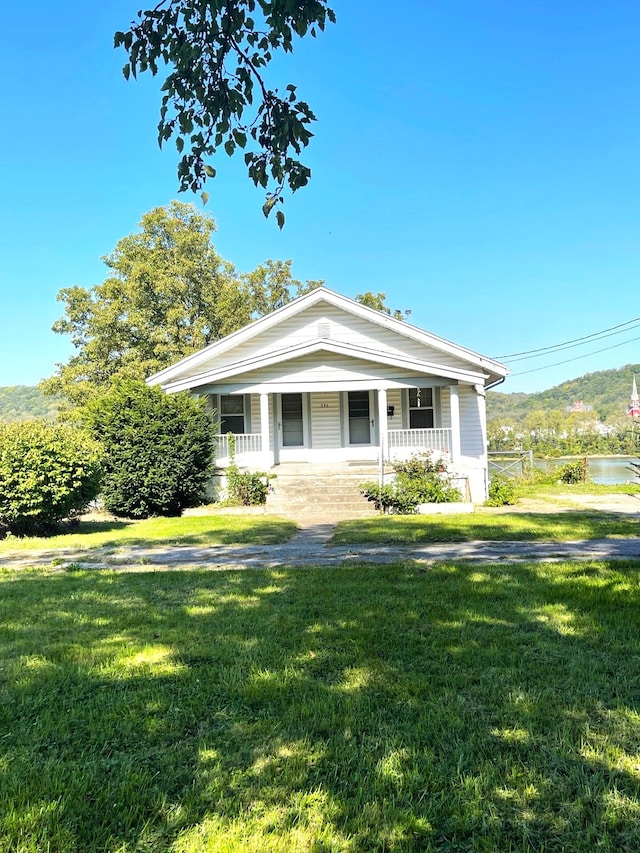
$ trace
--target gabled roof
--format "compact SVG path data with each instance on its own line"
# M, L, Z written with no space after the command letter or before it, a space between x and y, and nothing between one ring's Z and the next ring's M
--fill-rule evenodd
M217 359L275 327L316 305L323 303L365 320L369 323L392 331L397 335L417 342L463 362L467 369L446 368L423 361L421 367L437 368L439 374L468 381L493 383L506 376L508 369L498 362L366 306L324 287L319 287L233 333L151 376L147 381L151 385L161 384L167 390L179 390L205 384L215 378L222 378L214 363ZM333 352L390 363L388 359L359 345L338 344L329 340L317 340L303 348L307 352L322 350ZM274 363L302 355L301 351L294 353L290 347L285 351L276 349L256 359L239 358L235 365L238 373L269 363ZM226 366L222 373L233 376L234 370L225 357ZM410 359L417 367L420 362ZM397 359L399 367L402 359Z

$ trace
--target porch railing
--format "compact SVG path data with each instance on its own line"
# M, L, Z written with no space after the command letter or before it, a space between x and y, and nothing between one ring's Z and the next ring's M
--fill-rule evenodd
M234 457L238 462L242 462L242 457L246 454L251 454L261 452L262 448L262 437L260 433L255 433L251 434L235 434L233 438L235 445ZM230 445L229 434L217 436L216 460L219 462L230 460Z
M444 453L451 455L452 439L452 430L448 428L429 428L418 429L389 430L388 437L389 456L392 458L397 455L403 455L408 452L432 451Z

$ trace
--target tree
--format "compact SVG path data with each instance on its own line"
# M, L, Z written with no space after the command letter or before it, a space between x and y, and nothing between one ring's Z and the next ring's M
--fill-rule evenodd
M38 420L19 423L0 425L0 525L17 535L35 535L50 532L60 520L82 511L96 497L100 485L101 467L101 452L99 446L82 431L67 425L51 425Z
M65 304L65 315L52 326L55 333L70 335L77 352L64 364L58 365L58 374L40 384L43 391L51 395L59 395L72 405L81 405L98 389L105 389L116 379L127 377L142 379L245 325L257 316L291 298L291 293L317 286L318 282L300 283L291 277L291 261L268 261L252 273L241 275L217 253L211 241L216 226L213 218L196 210L194 206L173 201L169 206L153 209L141 218L141 231L120 239L112 253L103 258L110 272L104 282L89 289L78 286L61 289L57 299Z
M404 320L403 312L398 309L392 311L385 303L386 297L386 293L382 292L374 293L369 291L362 294L358 294L355 298L356 301L368 307L394 317L395 319Z
M249 302L253 310L254 319L260 317L286 305L292 299L292 290L296 297L304 294L324 284L324 280L308 280L305 284L293 278L291 270L292 260L280 261L267 260L264 264L258 266L253 272L243 275L243 280L247 287Z
M243 155L250 179L267 191L263 211L267 217L276 204L282 203L285 184L293 192L309 183L310 169L296 158L312 137L309 126L316 118L306 101L299 100L293 83L286 86L284 96L268 86L263 73L277 51L292 52L295 38L323 31L327 21L335 22L335 15L324 0L232 0L161 0L152 10L140 11L128 31L114 33L114 47L124 47L129 57L122 70L126 79L149 70L154 76L161 65L172 69L163 82L158 137L159 146L174 136L179 155L178 176L181 190L201 191L208 177L215 177L216 171L206 160L223 148L229 156L248 145L254 148ZM280 229L284 224L284 213L279 209L275 215Z
M125 380L108 391L91 399L82 412L82 419L92 435L101 443L105 450L104 467L101 495L105 508L117 515L144 519L152 515L178 515L183 508L200 503L210 476L214 445L211 415L205 409L203 400L196 400L187 393L168 395L157 387L150 388L140 381Z

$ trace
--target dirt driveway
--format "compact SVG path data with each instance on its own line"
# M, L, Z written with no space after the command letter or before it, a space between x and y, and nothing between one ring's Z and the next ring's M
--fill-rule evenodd
M484 508L483 511L489 511L493 514L514 513L558 513L570 510L586 510L610 513L633 514L640 514L640 495L628 494L577 494L567 493L541 498L521 498L517 504L512 506L493 508Z

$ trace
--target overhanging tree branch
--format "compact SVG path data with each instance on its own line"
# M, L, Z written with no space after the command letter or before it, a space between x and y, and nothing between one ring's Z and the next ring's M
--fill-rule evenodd
M230 157L251 138L257 147L243 155L250 180L266 191L263 211L266 217L282 200L287 187L293 192L308 183L311 170L296 158L313 137L309 126L317 119L307 103L297 98L295 84L287 85L283 98L266 84L264 72L276 51L293 52L294 38L324 30L327 20L335 23L335 15L323 0L164 0L149 10L140 12L128 31L115 33L114 45L125 49L129 58L122 71L126 79L148 70L155 76L159 63L172 67L163 84L158 137L160 146L173 136L179 154L178 173L180 189L201 192L205 203L209 196L203 189L207 179L215 177L216 171L207 161L222 148ZM284 223L284 214L279 209L275 216L280 228ZM231 56L235 56L235 69L227 68ZM260 99L254 104L254 88L259 88ZM247 120L243 114L251 109L254 114Z

